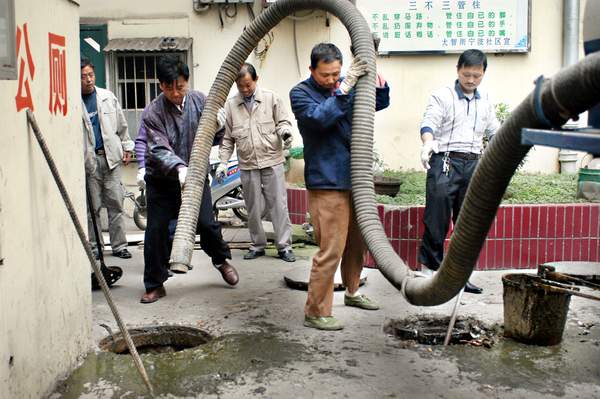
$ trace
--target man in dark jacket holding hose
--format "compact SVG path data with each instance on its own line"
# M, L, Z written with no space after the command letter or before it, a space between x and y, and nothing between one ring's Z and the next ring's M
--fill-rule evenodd
M162 92L147 108L142 117L142 123L147 135L147 146L145 156L145 174L147 201L147 225L144 244L144 259L145 263L144 280L146 292L141 299L141 303L152 303L166 295L163 283L168 279L167 263L170 251L169 228L169 221L177 217L181 203L181 191L185 182L192 146L206 99L205 94L188 89L189 67L175 56L165 56L158 61L157 74ZM201 237L201 247L211 258L214 265L228 284L233 285L237 284L239 279L236 269L227 261L231 258L230 248L223 239L220 226L213 216L210 188L206 184L203 191L197 229ZM187 273L187 268L172 268L174 273ZM221 129L224 124L224 113L220 112L218 117Z
M292 109L298 122L298 127L303 138L305 166L305 178L309 201L309 209L319 250L313 258L306 304L304 326L324 330L339 330L344 327L332 314L334 275L341 259L341 271L343 283L346 288L344 304L368 310L375 310L379 308L375 302L359 293L358 289L366 247L356 223L351 196L350 163L350 150L352 123L353 89L359 78L367 73L367 62L358 58L354 59L345 78L341 79L342 55L339 49L331 43L320 43L313 48L311 54L311 77L295 86L290 93ZM380 79L376 92L376 110L386 108L389 104L389 88L385 80Z

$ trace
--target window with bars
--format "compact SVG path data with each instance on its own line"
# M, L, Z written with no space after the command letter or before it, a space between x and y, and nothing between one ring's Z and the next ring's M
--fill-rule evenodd
M160 94L159 82L156 74L158 61L162 56L170 54L177 56L186 62L186 52L143 52L117 52L114 59L115 63L114 73L115 79L116 95L123 109L128 123L130 135L133 139L137 136L142 111L152 100Z
M117 66L117 77L116 81L118 94L123 109L132 110L143 110L160 92L159 83L156 74L158 60L161 56L174 53L131 53L123 54L119 53L116 58ZM174 54L184 59L182 52Z

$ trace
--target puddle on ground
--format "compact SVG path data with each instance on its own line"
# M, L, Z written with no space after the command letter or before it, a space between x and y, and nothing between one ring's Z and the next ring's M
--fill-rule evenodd
M487 394L508 392L515 389L534 391L541 394L563 396L566 387L581 386L587 384L596 386L600 380L600 325L571 321L567 323L562 343L552 346L538 346L524 344L502 336L501 326L478 325L484 330L495 332L492 337L494 345L490 347L482 346L486 349L474 347L472 342L468 345L451 345L447 347L420 344L415 340L397 341L399 347L417 352L422 359L435 360L450 360L456 365L460 380L464 379L481 384L482 389ZM387 333L397 339L397 330L407 319L387 321ZM416 320L427 320L427 317L419 316L408 319L408 325ZM430 321L437 317L428 315ZM444 321L448 318L436 318Z
M245 376L251 376L253 380L261 379L269 369L280 368L290 362L303 359L308 350L305 346L299 343L283 339L269 331L223 335L195 348L168 354L146 353L141 356L157 396L184 397L207 395L218 395L222 387L228 384L245 385ZM65 381L60 384L51 398L112 398L132 398L145 397L147 391L130 357L106 352L90 354L79 368Z
M565 387L586 384L597 385L600 380L600 330L598 326L592 327L589 334L585 336L580 335L581 329L576 326L569 326L566 330L562 343L554 346L537 346L523 344L508 338L501 338L492 350L478 351L478 356L471 356L472 348L458 347L451 347L450 356L455 358L459 370L464 377L484 385L517 388L535 391L544 394L561 396L565 394Z

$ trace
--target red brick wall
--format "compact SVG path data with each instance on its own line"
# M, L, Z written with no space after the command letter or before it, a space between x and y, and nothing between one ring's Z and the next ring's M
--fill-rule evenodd
M505 205L500 207L480 255L477 266L477 270L489 270L515 268L535 268L539 264L552 261L600 261L600 204L584 204L514 205ZM424 207L403 207L379 205L379 214L392 247L411 268L417 268L417 254L424 227L422 222ZM306 191L302 189L288 189L288 207L292 223L304 223L308 207ZM372 264L372 258L367 261Z

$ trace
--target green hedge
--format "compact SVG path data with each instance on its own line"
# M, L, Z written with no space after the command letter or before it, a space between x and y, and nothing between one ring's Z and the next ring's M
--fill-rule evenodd
M576 198L577 186L577 175L557 174L546 175L517 173L513 177L504 196L502 204L530 204L553 203L577 203L586 201ZM425 205L425 188L426 172L416 171L406 171L386 170L383 175L400 178L402 182L398 196L394 198L387 196L378 195L377 199L379 203L402 205Z

